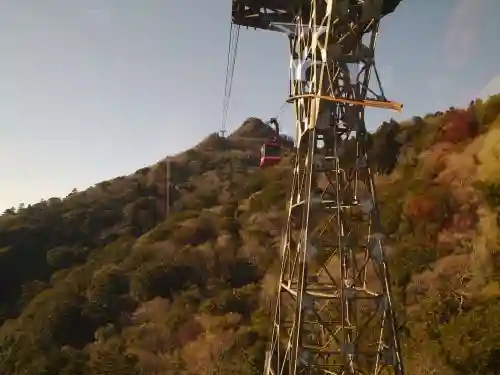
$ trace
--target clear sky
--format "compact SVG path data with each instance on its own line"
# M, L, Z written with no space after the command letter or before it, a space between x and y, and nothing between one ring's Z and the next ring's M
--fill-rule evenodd
M164 157L190 147L208 134L220 128L226 66L231 0L0 0L0 209L67 194L74 188L83 189L103 180L131 173ZM378 63L389 99L404 102L404 112L395 118L404 118L466 103L486 89L491 92L500 91L500 84L487 85L499 72L500 1L496 0L404 0L399 8L383 21L378 47ZM235 129L246 117L255 116L266 119L275 114L287 95L288 66L287 41L283 35L267 32L241 29L228 122L229 129ZM372 129L394 114L370 110L368 126ZM291 116L286 112L283 118L285 130L291 133Z

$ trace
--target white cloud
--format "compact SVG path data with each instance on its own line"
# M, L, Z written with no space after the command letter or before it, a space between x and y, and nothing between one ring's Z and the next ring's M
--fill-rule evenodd
M457 69L465 66L475 50L480 30L482 16L487 10L490 0L456 0L456 4L453 8L449 17L444 36L444 49L446 54L445 58L449 67Z

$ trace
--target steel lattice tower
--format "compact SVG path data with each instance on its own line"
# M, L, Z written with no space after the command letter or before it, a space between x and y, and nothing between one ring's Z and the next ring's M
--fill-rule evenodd
M367 133L364 120L364 107L398 108L397 104L386 101L375 65L375 43L381 18L394 10L400 1L366 0L338 0L268 1L233 0L233 22L239 25L265 29L289 31L292 71L289 100L295 108L297 146L287 224L281 248L282 263L271 342L266 357L265 374L404 374L388 278L388 270L382 246L383 237L367 151Z

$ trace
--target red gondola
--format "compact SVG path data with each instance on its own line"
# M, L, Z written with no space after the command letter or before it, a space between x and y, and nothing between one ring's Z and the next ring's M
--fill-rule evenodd
M279 125L276 119L273 118L268 122L275 125L275 129L276 135L271 137L263 144L261 148L261 152L260 167L264 168L270 166L277 164L281 161L281 144L279 132Z

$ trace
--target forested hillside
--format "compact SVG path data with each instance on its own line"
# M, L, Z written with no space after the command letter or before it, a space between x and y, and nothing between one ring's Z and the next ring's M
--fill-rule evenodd
M165 219L161 205L165 181L163 161L130 175L99 183L85 192L74 191L64 199L54 198L34 205L7 210L0 218L0 375L70 375L257 374L262 372L265 347L270 329L270 310L279 259L278 252L290 179L290 148L279 165L262 171L258 166L258 148L271 130L259 120L251 117L225 141L213 134L191 150L171 157L172 201L170 215ZM389 260L408 374L500 374L500 268L499 248L500 170L500 96L472 103L467 109L454 109L405 121L384 123L371 138L371 158L376 175L381 212L391 251Z

